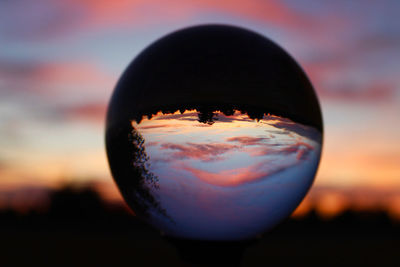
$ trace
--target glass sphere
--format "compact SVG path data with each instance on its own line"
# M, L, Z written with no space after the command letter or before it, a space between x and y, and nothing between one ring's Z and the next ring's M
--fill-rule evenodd
M135 214L169 236L183 238L207 240L235 240L251 238L269 229L291 214L304 197L312 184L320 159L323 131L320 107L312 86L303 71L283 49L259 34L232 26L210 25L189 28L175 32L157 41L144 50L128 67L120 79L113 94L108 110L106 128L106 148L112 174L124 198Z

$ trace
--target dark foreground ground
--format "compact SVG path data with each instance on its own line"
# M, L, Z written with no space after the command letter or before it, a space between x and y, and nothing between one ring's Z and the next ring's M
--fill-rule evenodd
M22 215L9 210L0 212L0 266L153 266L193 266L189 263L182 261L174 245L121 208L106 207L94 192L87 191L78 193L66 190L53 195L49 209L42 213L32 212ZM312 211L308 216L300 220L289 219L248 246L244 253L240 266L400 266L400 225L390 220L384 212L358 213L346 212L330 221L322 220Z

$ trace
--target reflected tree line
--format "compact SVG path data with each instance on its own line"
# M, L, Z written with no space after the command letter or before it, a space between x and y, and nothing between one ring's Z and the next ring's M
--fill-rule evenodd
M132 171L134 186L133 184L134 192L133 197L137 207L136 207L135 211L137 210L144 215L149 216L148 212L150 207L155 211L167 217L166 211L161 207L160 203L152 193L151 190L155 190L159 189L158 177L153 174L149 169L150 169L149 157L146 152L144 145L145 141L142 135L133 127L128 137L130 143L131 149L131 157L130 161L132 164Z
M270 113L275 113L272 111L267 111L263 109L241 105L226 104L212 105L189 104L184 105L166 106L162 108L157 108L149 109L140 112L136 112L133 119L138 124L142 121L145 116L150 119L158 113L161 112L164 114L172 114L178 111L182 114L187 110L197 110L198 114L198 121L201 123L212 125L218 120L217 112L221 112L226 116L232 116L237 110L242 114L247 114L249 118L258 121L262 119L264 115Z
M158 213L172 221L165 211L162 207L154 192L159 189L158 177L150 171L149 157L146 152L145 147L145 141L143 137L129 122L111 134L108 134L107 150L112 173L121 193L128 204L136 214L142 217L149 217L152 212Z

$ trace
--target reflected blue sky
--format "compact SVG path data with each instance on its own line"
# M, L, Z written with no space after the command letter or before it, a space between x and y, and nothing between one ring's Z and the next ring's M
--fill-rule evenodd
M219 112L214 124L208 125L197 121L197 112L193 110L169 115L158 114L151 119L145 119L140 123L132 122L132 126L139 131L145 140L145 145L150 165L150 171L159 178L159 188L152 191L156 196L172 221L153 211L151 222L168 235L201 239L237 239L251 237L273 226L292 212L304 196L312 183L319 161L321 149L321 134L314 128L294 122L288 119L268 114L259 121L250 119L247 115L236 112L231 116L226 116Z

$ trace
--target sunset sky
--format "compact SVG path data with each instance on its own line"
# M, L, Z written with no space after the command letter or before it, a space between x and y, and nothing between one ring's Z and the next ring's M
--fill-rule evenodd
M396 0L370 1L355 1L335 0L325 1L299 0L294 1L232 0L221 1L201 0L186 1L182 0L119 0L59 0L0 1L0 207L35 205L45 200L45 192L67 183L90 184L96 187L107 199L121 201L108 169L104 146L104 120L107 104L117 80L130 61L148 45L171 31L198 24L219 23L241 26L265 35L280 45L293 56L304 69L314 86L321 104L324 121L324 141L321 164L312 190L299 212L314 204L323 215L329 216L350 205L359 208L370 208L383 206L400 218L400 39L400 2Z

